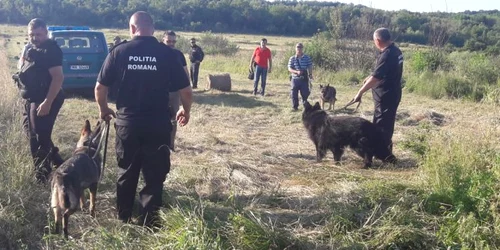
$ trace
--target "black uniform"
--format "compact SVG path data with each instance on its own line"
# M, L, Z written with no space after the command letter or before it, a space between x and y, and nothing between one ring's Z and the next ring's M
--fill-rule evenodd
M118 85L116 105L117 109L117 117L115 122L116 136L116 151L119 170L117 185L117 206L119 219L127 221L132 217L132 211L139 175L142 169L145 185L140 192L140 200L142 207L142 215L141 220L148 225L152 222L152 216L162 204L162 197L163 183L170 168L170 153L168 148L171 128L169 108L169 92L178 90L189 86L189 81L174 51L151 36L137 36L130 41L117 46L108 55L98 76L98 82L106 86Z
M377 64L372 74L373 77L381 80L380 84L375 88L372 89L375 106L375 110L373 119L373 123L377 124L382 129L387 140L386 141L391 142L391 147L397 108L401 100L402 92L402 88L401 84L403 69L403 55L399 48L392 44L380 52L376 62Z
M191 47L190 56L189 56L191 64L190 70L190 74L192 86L193 88L197 88L198 79L200 63L203 61L204 57L204 53L201 48L197 45L192 45Z
M52 132L56 118L64 102L64 95L62 91L59 92L53 101L48 115L39 117L37 114L37 109L41 103L45 100L52 78L49 72L50 68L62 66L63 55L61 50L57 43L52 40L46 40L37 47L33 47L31 51L27 51L26 60L35 61L33 73L37 83L44 87L40 87L35 95L30 94L22 97L26 99L23 114L23 128L30 141L30 148L35 167L37 180L44 182L46 181L51 171L51 164L60 165L63 161L58 153L58 148L54 144L51 138ZM25 89L21 89L22 94L31 92ZM29 62L25 61L22 67Z

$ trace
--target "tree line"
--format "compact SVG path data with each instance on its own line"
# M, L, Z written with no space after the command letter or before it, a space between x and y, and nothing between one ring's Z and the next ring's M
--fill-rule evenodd
M262 0L9 0L0 2L0 23L25 24L33 17L42 17L51 24L70 25L88 25L94 27L123 28L127 27L129 15L138 10L145 10L153 15L158 29L171 29L187 31L201 31L266 34L280 35L309 36L321 31L327 32L338 38L369 39L374 28L384 26L390 28L398 42L405 42L454 47L472 51L484 51L498 54L500 50L500 14L498 10L484 11L467 11L460 13L446 13L442 12L426 13L418 13L406 11L385 11L358 5L329 2L291 1L285 0L270 2Z

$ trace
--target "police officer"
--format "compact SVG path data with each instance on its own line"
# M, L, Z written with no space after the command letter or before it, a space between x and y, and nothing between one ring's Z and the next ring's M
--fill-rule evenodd
M117 207L119 219L125 222L131 221L133 204L140 172L142 171L145 183L139 195L142 210L139 223L149 226L156 225L156 212L162 204L163 183L170 168L170 153L169 149L171 126L168 104L170 91L179 91L183 108L177 112L176 119L181 127L189 122L192 99L192 91L187 77L177 56L173 50L156 39L153 35L154 31L153 20L147 12L139 11L131 16L129 26L131 40L120 44L109 53L99 73L95 89L95 96L99 107L100 117L107 120L116 117L115 125L116 135L116 150L118 166L117 195ZM118 84L118 90L116 103L117 111L116 116L112 109L108 107L107 99L108 87Z
M46 23L41 18L35 18L30 21L28 25L28 35L31 42L24 48L19 64L20 72L17 79L22 97L26 100L23 115L23 127L25 132L29 139L31 152L34 162L36 172L35 176L37 180L42 183L46 181L51 171L51 163L57 166L63 163L64 160L61 157L51 138L52 132L56 118L64 102L64 95L61 89L64 78L62 68L63 53L55 41L49 39Z
M191 62L190 73L192 86L195 90L197 87L198 79L200 63L203 61L204 57L204 53L202 49L196 43L196 39L192 37L190 41L191 45L191 49L189 57Z
M371 75L366 78L363 85L351 102L360 102L363 94L371 88L375 106L373 122L381 128L388 144L387 146L392 150L392 139L394 128L397 109L401 100L402 94L402 89L401 82L403 70L403 56L400 50L391 40L390 31L386 28L378 28L373 35L373 40L380 53L377 59L375 68Z
M171 138L170 147L171 151L175 151L175 137L177 129L177 123L175 119L175 115L179 109L180 99L178 91L173 91L175 92L170 92L169 97L169 104L170 110L172 117L173 122L173 126L171 134ZM175 32L171 30L168 31L163 34L163 43L172 48L177 55L182 65L187 76L189 77L189 73L187 69L187 63L185 57L183 53L177 49L175 49L175 45L177 41Z

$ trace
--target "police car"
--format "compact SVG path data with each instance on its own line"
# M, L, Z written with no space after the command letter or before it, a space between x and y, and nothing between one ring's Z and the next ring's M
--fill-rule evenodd
M64 78L63 89L86 89L95 87L97 76L108 53L108 49L105 37L102 32L92 30L86 26L49 26L48 29L50 38L57 42L63 53L63 68Z

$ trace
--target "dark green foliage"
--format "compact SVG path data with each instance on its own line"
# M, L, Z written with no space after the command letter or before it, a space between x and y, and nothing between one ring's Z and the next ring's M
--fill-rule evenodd
M161 1L157 0L113 0L109 1L99 0L87 1L65 0L12 0L0 2L0 23L25 24L32 18L41 17L47 20L49 24L80 25L89 25L95 27L109 27L126 28L129 16L135 11L145 10L152 14L155 20L157 29L170 29L190 31L202 31L273 34L300 35L312 35L320 31L328 31L338 38L369 40L374 28L386 26L392 30L394 39L399 42L403 42L441 46L448 44L453 47L463 48L472 51L485 51L491 54L500 54L500 15L499 11L489 11L454 13L416 13L405 11L392 12L372 9L361 5L351 5L334 2L296 1L285 1L243 0L239 1L223 0L219 1L207 0L192 0L188 1L174 0Z

